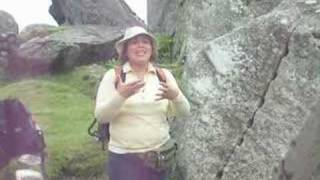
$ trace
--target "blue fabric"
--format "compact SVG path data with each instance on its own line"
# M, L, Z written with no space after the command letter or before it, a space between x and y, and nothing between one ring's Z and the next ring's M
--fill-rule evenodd
M121 154L117 154L109 151L108 161L107 166L107 173L109 176L110 180L166 180L168 172L166 171L162 171L158 172L158 171L146 166L145 165L143 161L135 154L133 153Z

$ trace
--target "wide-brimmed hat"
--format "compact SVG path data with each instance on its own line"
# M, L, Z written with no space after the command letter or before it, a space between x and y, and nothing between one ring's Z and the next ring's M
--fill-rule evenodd
M127 28L123 37L123 38L116 42L115 47L118 54L121 58L123 52L125 43L129 40L139 35L147 35L149 38L150 36L152 46L153 48L152 53L154 57L155 58L157 54L157 47L155 37L150 33L146 31L143 27L137 26L132 26L134 27Z

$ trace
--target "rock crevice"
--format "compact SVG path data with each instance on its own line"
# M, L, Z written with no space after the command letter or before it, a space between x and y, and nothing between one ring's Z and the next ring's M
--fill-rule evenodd
M216 175L216 179L218 180L222 179L224 171L224 170L228 165L231 158L234 154L236 149L240 147L242 145L246 135L249 129L252 128L252 127L254 123L256 113L258 112L260 108L264 105L265 99L270 87L270 84L276 79L280 66L280 65L283 60L289 53L289 43L293 32L291 32L286 41L284 50L283 51L282 55L280 55L280 59L276 65L276 68L275 68L272 76L267 84L265 89L262 94L261 98L257 106L257 107L253 113L251 118L248 120L247 124L247 128L242 134L239 138L236 144L233 148L231 152L222 167L221 170L218 171Z

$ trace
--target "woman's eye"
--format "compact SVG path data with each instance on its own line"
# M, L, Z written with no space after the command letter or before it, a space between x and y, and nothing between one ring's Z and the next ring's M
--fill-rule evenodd
M133 39L128 43L133 44L139 44L137 43L146 44L150 44L151 42L149 39L145 38L135 38Z
M132 44L136 44L138 41L135 39L134 38L131 42Z
M149 40L147 39L143 40L142 39L142 43L147 44L149 43Z

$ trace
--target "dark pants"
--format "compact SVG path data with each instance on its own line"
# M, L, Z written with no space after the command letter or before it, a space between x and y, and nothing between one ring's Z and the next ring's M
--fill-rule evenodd
M168 173L167 171L162 171L158 172L158 171L146 166L142 159L141 159L135 154L131 153L123 154L119 154L113 153L109 151L108 161L107 166L107 170L110 180L166 180L166 177Z

